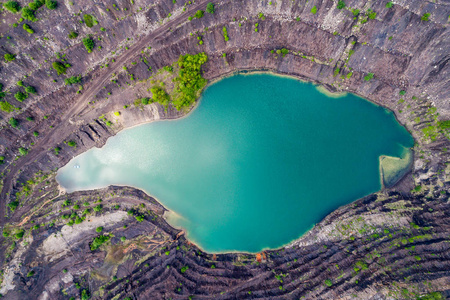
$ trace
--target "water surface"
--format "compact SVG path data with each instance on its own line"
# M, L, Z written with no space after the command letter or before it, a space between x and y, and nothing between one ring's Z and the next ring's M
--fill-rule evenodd
M263 74L232 76L212 85L204 91L200 104L188 117L174 121L161 121L143 125L126 130L109 139L104 147L92 149L73 159L58 172L57 180L68 191L93 189L115 184L135 186L154 196L166 207L177 214L169 219L170 224L186 228L188 238L209 252L236 251L256 252L266 248L277 248L299 237L330 212L341 206L380 189L379 159L381 155L400 157L413 143L412 137L395 119L392 113L363 99L350 95L339 98L331 98L319 93L313 85L288 78Z

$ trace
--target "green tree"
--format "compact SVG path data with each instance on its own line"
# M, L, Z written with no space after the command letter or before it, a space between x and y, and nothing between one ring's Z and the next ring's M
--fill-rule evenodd
M34 32L34 30L27 24L23 24L23 29L27 31L28 33L33 34Z
M67 78L65 79L65 83L66 85L70 85L78 83L81 81L81 75L77 76L73 76L69 78Z
M170 98L166 91L162 88L158 86L155 86L151 88L151 91L153 95L153 97L152 97L154 101L159 103L165 107L167 107L169 103Z
M96 228L96 232L99 233L101 233L103 231L103 227L101 226L100 226Z
M78 37L78 33L74 31L71 31L68 35L68 36L70 39L74 39Z
M97 249L103 244L109 240L110 240L110 236L108 235L99 235L98 237L94 238L90 246L91 251L93 251Z
M95 44L94 45L94 41L89 37L85 37L87 38L83 38L83 40L82 40L85 47L89 54L90 53L91 53L93 49Z
M214 14L215 12L215 7L213 3L211 2L210 1L207 5L206 10L207 13Z
M18 120L12 117L9 119L9 123L13 128L17 128L19 124Z
M316 14L317 12L317 7L315 6L313 6L311 10L312 15L313 14Z
M28 98L28 94L26 93L21 92L17 92L14 96L15 97L17 101L22 102Z
M374 73L368 73L364 78L364 80L369 81L374 77Z
M432 15L429 13L424 13L424 14L421 18L422 21L429 21L429 17Z
M13 13L18 13L21 9L21 7L19 3L15 1L8 1L2 5L8 10Z
M26 149L27 148L21 147L18 149L20 154L23 156L27 155L28 154L28 150Z
M204 13L204 12L203 10L199 10L195 13L194 17L199 19L203 17Z
M25 86L25 91L28 93L32 94L36 94L37 92L35 87L31 86L27 86L26 88Z
M85 289L83 289L81 293L81 300L88 300L90 297L89 291Z
M34 22L38 20L37 19L35 16L35 11L33 10L28 7L24 7L21 14L24 19Z
M5 61L8 62L15 60L16 56L15 54L6 53L4 56Z
M44 2L39 0L35 0L34 2L30 2L28 5L30 9L35 10L36 10L43 6L44 4Z
M344 1L340 0L341 1L338 1L337 7L338 9L342 9L345 8L346 5Z
M63 64L60 62L56 61L52 63L52 68L56 70L58 75L65 74L67 69L67 67Z
M52 10L56 9L58 4L57 3L56 1L52 0L46 0L45 3L46 7L51 10Z
M71 140L67 142L67 145L71 147L75 147L76 146L76 142L72 140Z

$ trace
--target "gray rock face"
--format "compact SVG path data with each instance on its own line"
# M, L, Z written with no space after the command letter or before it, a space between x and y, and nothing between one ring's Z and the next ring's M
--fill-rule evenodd
M94 147L101 147L108 138L124 128L155 120L181 117L186 113L154 104L143 107L132 105L135 99L150 96L151 80L163 80L157 70L174 63L181 54L207 52L209 60L202 68L204 77L211 81L239 71L263 70L296 77L322 85L332 92L352 92L394 111L398 120L411 132L417 141L413 170L391 191L385 191L376 196L345 207L329 216L308 235L279 254L270 251L271 269L302 277L309 272L333 272L338 277L340 271L330 269L334 262L342 260L350 272L357 261L361 260L364 245L377 250L380 245L387 255L388 243L395 245L411 232L404 229L404 225L421 219L424 227L434 226L431 242L412 240L417 250L426 245L438 253L439 268L431 256L422 257L423 272L416 276L391 260L375 273L363 275L357 282L346 275L332 287L323 290L324 275L317 274L318 282L306 278L279 289L271 274L243 266L235 269L230 261L243 260L242 255L221 255L219 261L226 261L219 271L205 271L205 254L187 259L183 255L166 257L176 266L197 264L195 280L182 273L167 275L163 269L156 271L139 287L123 283L121 293L136 291L149 296L155 292L160 298L175 296L163 279L182 280L187 287L180 295L196 294L208 298L195 284L219 295L220 290L228 290L228 298L260 297L281 298L291 295L324 298L350 297L351 292L368 299L388 294L390 283L399 281L401 286L408 277L418 284L418 293L428 290L418 283L426 279L439 285L447 280L440 290L449 289L445 267L448 263L448 250L445 246L448 218L448 202L450 182L448 129L440 129L438 122L450 119L450 33L448 22L450 7L446 2L399 0L391 7L386 7L387 1L345 0L346 8L338 10L336 1L327 0L239 1L225 0L214 4L217 12L188 20L199 9L205 10L207 1L152 1L140 0L118 3L81 0L60 2L56 10L41 8L36 11L37 22L28 22L36 33L30 35L19 26L11 26L20 16L2 11L0 54L13 53L17 55L16 60L0 65L0 81L8 92L3 99L20 109L10 113L0 111L0 156L5 156L4 163L0 164L3 186L0 196L0 225L19 221L23 214L39 203L26 201L41 193L36 190L25 200L18 195L27 181L41 171L47 173L62 166L74 156ZM368 231L359 232L355 241L344 235L324 238L344 222L359 214L358 206L369 215L372 208L380 211L367 222L381 231L393 211L399 214L396 235L383 241L366 242ZM14 98L14 93L24 90L15 83L20 80L39 91L21 103ZM67 74L58 76L51 66L54 61L70 63ZM82 39L89 35L95 41L95 47L91 54L83 47ZM81 22L85 13L94 16L99 23L90 28ZM6 203L18 200L25 206L13 213L6 209ZM68 86L63 83L66 77L82 75L82 83ZM401 243L394 256L406 259L407 246ZM296 270L290 257L307 257ZM13 128L7 124L11 116L19 120L19 128ZM30 152L24 157L18 157L18 147L26 147ZM206 274L227 277L217 281L200 277ZM426 205L440 214L412 209ZM67 37L72 30L80 34L75 40ZM165 222L159 222L166 232L172 232ZM225 41L223 32L225 26L230 40ZM290 51L285 55L276 52L283 48ZM77 147L67 146L68 141L76 141ZM318 251L326 244L333 250ZM109 127L102 115L114 123ZM432 273L429 278L425 276L425 270ZM115 111L120 111L120 117L113 116ZM60 147L58 156L53 150ZM239 288L229 288L239 283ZM156 259L155 266L162 263Z

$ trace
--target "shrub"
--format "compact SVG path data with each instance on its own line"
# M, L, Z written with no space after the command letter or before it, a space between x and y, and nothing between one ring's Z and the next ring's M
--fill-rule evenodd
M215 7L213 3L211 2L210 1L207 5L206 10L207 13L213 14L215 11Z
M183 266L180 271L182 272L180 273L184 273L190 268L188 266Z
M120 238L122 242L125 242L126 241L126 237L124 236L123 236Z
M391 8L393 6L393 2L391 1L386 3L386 8Z
M23 237L25 232L22 228L21 230L18 231L15 235L16 238L19 239ZM18 203L17 204L18 206Z
M109 240L110 240L110 236L108 235L101 235L95 238L94 238L90 246L91 251L93 251L97 249L103 244Z
M81 300L88 300L90 297L89 291L85 289L83 289L81 293Z
M46 7L51 10L53 10L57 8L57 2L53 0L46 0L45 3Z
M10 208L11 212L14 212L18 206L19 204L19 202L17 201L13 201L9 202L7 206ZM16 236L17 238L21 238L23 235L23 231L21 236L20 234L21 232L20 230ZM17 236L20 235L20 237Z
M21 147L18 149L20 154L23 156L27 155L28 154L28 150L25 148Z
M332 285L332 281L330 279L326 279L324 282L326 286L327 285L329 287L333 286Z
M27 86L26 88L25 86L25 91L28 93L32 94L36 94L37 92L35 87L31 86Z
M417 300L443 300L445 299L443 295L439 292L431 292L433 293L425 294L427 295L417 297Z
M399 95L405 95L406 93L406 91L405 90L401 90L399 93Z
M311 10L312 15L313 14L316 14L317 12L317 7L315 6L313 6Z
M339 2L338 0L337 9L341 9L345 8L346 5L344 1L340 0Z
M96 228L96 232L99 233L101 233L103 231L103 227L101 226L100 226Z
M367 15L369 19L375 19L377 14L377 13L370 9L368 9Z
M67 142L67 145L71 147L75 147L77 145L75 141L71 140Z
M36 10L43 6L44 4L44 2L39 0L35 0L34 2L30 2L28 5L30 9L35 10Z
M144 216L140 215L139 216L135 216L135 218L138 222L142 222L144 220Z
M9 123L13 128L17 128L19 124L18 120L12 117L9 119Z
M31 277L36 273L32 270L27 273L27 277Z
M198 19L202 18L204 14L204 11L200 10L199 10L195 13L194 17Z
M15 54L6 53L4 56L5 61L8 62L15 60L16 56Z
M33 134L36 138L37 137L39 136L39 133L36 131L34 131Z
M23 29L27 31L28 33L33 34L34 32L34 30L27 24L23 24Z
M89 54L90 53L91 53L94 47L94 41L89 37L87 37L82 40L85 47Z
M1 110L8 113L12 112L16 109L13 105L6 101L0 101L0 110Z
M368 73L364 78L364 80L369 81L374 77L374 73Z
M166 107L168 106L170 98L166 91L162 88L157 86L155 86L151 88L151 91L153 95L153 99L156 103L157 102Z
M91 28L92 27L98 23L92 15L87 14L86 13L83 17L85 23L87 27Z
M14 96L15 97L17 101L22 102L26 99L28 98L28 94L26 93L21 92L17 92Z
M229 40L229 37L227 33L227 29L224 25L223 30L223 35L226 42Z
M100 204L96 206L92 209L96 212L100 212L102 209L102 205Z
M65 74L67 69L66 65L62 64L61 62L55 61L54 63L53 61L52 68L56 70L58 75Z
M66 85L70 85L75 84L81 82L81 75L77 76L73 76L69 78L67 78L65 79L65 83Z
M145 97L143 98L141 98L141 102L144 106L145 105L149 104L149 98Z
M21 14L24 19L34 22L38 20L37 19L34 14L36 12L28 7L24 7Z
M8 10L13 13L18 13L21 9L21 7L19 3L15 1L8 1L2 5Z
M54 150L55 155L59 155L61 148L59 147L55 147Z
M360 11L359 9L352 9L352 13L354 16L358 16L358 15Z
M78 33L74 31L72 31L68 34L68 38L73 39L77 38L78 37Z
M422 21L429 21L429 18L431 14L429 13L424 13L424 14L421 18Z

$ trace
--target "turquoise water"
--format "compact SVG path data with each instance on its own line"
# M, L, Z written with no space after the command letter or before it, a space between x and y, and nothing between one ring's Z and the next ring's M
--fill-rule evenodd
M392 113L363 99L350 95L339 98L331 98L319 93L313 85L292 79L265 74L239 75L224 79L206 89L197 108L188 117L174 121L162 121L143 125L126 130L109 139L103 148L90 150L73 159L58 172L57 179L68 192L105 187L112 184L135 186L154 196L166 207L176 213L169 218L170 224L185 228L189 239L208 252L239 251L256 252L266 248L277 248L299 237L333 210L380 189L379 155L401 156L405 148L413 146L413 139L407 131L397 123Z

